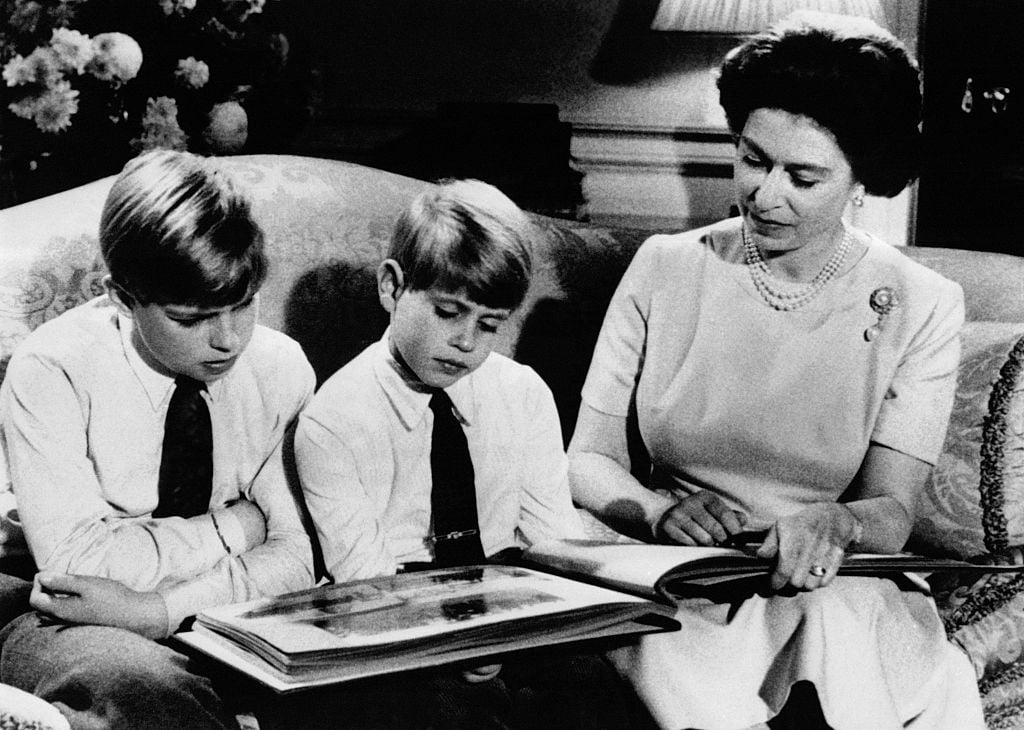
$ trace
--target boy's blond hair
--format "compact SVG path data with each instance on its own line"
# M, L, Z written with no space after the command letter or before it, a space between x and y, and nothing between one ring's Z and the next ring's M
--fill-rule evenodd
M404 276L403 288L422 291L434 287L453 292L463 290L471 300L487 307L514 310L523 302L529 285L531 270L531 238L537 233L528 216L511 200L496 187L478 180L448 180L419 195L397 219L388 256L399 264Z
M127 298L141 304L187 304L208 307L225 306L241 302L260 288L268 271L263 232L252 216L248 200L236 190L229 178L218 169L216 162L190 153L161 150L142 154L127 163L110 190L102 212L99 235L101 251L113 283Z

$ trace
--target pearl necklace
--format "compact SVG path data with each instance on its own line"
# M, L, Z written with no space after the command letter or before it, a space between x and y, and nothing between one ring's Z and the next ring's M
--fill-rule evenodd
M822 269L810 282L795 287L779 281L772 276L771 272L758 247L749 237L746 226L741 227L745 256L745 262L755 287L762 298L769 306L780 311L792 311L802 307L814 299L838 273L853 243L853 236L845 228L842 240Z

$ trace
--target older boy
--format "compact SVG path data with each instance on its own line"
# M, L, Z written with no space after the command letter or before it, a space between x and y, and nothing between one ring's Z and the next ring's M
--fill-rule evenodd
M33 692L61 708L75 727L236 727L207 679L191 671L185 657L161 642L188 617L209 606L304 588L312 585L311 550L281 457L285 431L311 396L315 377L298 344L283 335L257 325L258 292L267 273L262 234L245 200L212 162L186 153L150 152L128 163L108 193L98 235L108 272L105 294L37 328L14 353L0 393L0 429L27 541L40 570L30 599L35 610L8 625L0 657L0 680Z
M552 395L539 376L530 369L492 351L507 320L522 303L529 284L531 223L522 211L496 188L478 181L454 181L419 196L397 222L389 254L378 270L378 297L391 318L384 337L332 376L322 387L300 419L296 437L296 456L302 485L329 571L336 581L364 578L430 565L472 564L547 537L582 535L582 528L570 497L559 423ZM471 670L461 678L452 673L451 689L466 714L459 719L468 726L475 711L477 726L572 727L629 727L621 687L599 657L557 655ZM478 685L477 697L466 691L466 682Z

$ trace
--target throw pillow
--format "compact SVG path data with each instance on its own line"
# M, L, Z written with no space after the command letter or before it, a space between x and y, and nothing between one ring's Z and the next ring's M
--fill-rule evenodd
M1024 457L1024 338L1019 338L1010 350L991 389L986 415L983 421L978 478L978 501L981 511L982 540L987 553L981 562L1024 564ZM954 575L935 579L936 599L950 639L966 651L984 687L1000 685L999 678L1022 672L1020 663L1024 657L1024 573L985 575L972 582L968 579L959 582Z
M1024 429L1021 424L1024 394L1016 395L1024 386L1019 375L1021 354L1016 346L1024 333L1024 324L968 321L962 332L962 353L955 398L943 450L918 503L917 517L907 549L927 554L968 558L1003 547L1024 543ZM1019 445L1001 445L1015 430ZM986 481L982 485L983 463Z

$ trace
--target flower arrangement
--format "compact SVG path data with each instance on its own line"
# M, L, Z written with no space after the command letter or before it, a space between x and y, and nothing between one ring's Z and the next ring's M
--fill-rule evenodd
M187 149L206 154L231 154L247 151L274 151L312 115L313 73L294 42L296 29L288 26L288 0L0 0L0 100L2 156L12 173L29 178L43 167L61 168L61 180L53 180L47 188L62 189L118 170L130 156L151 148ZM29 199L55 190L42 188L22 197Z

